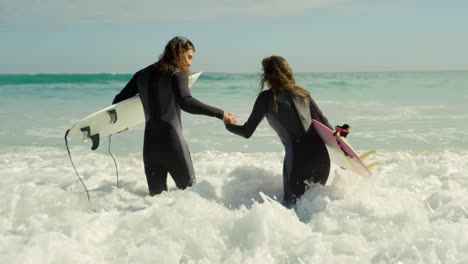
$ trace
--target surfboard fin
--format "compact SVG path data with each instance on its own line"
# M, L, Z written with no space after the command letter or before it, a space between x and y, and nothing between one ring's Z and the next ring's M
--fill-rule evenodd
M359 158L363 161L370 157L371 156L376 154L377 152L375 150L372 150L368 151L359 156ZM373 162L365 166L369 169L369 170L382 165L384 164L381 162L375 161L377 162Z
M99 145L100 139L99 134L96 134L90 137L92 142L92 145L91 150L93 150L93 151L97 149Z
M91 139L92 143L91 150L95 150L99 147L100 139L99 134L97 134L90 136L90 126L79 129L82 131L83 135L83 141L88 141L86 140Z
M117 114L115 109L113 109L108 111L107 112L108 116L109 114L110 119L109 123L112 124L116 123L117 119Z
M359 156L359 158L363 161L369 157L376 154L377 152L375 150L371 150L369 151L368 151Z
M373 162L365 166L369 169L372 169L379 166L383 165L383 163L381 162Z

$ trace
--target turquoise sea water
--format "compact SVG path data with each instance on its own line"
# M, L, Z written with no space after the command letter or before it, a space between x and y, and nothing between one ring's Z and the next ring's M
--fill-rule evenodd
M354 128L350 140L357 149L408 149L427 150L455 148L467 148L468 140L465 136L468 128L468 96L465 91L468 86L468 72L406 72L404 73L301 73L296 76L298 84L308 89L333 125L348 123ZM94 75L0 75L0 116L2 123L0 146L60 146L64 132L68 128L76 121L97 110L106 107L129 79L131 75L98 74ZM195 152L211 149L223 151L245 151L252 152L278 150L282 149L276 137L265 122L254 135L254 140L245 141L228 134L219 121L211 118L183 114L185 133ZM245 121L249 114L259 88L259 74L214 74L204 73L193 90L193 96L205 102L236 114L241 122ZM123 135L117 135L115 145L118 151L137 152L141 150L142 125Z
M297 73L296 82L307 89L333 125L348 123L353 127L348 139L359 153L373 149L379 152L368 161L382 161L383 165L374 169L371 177L363 178L333 166L326 186L315 186L304 195L293 209L287 209L275 200L282 197L282 169L283 149L278 138L264 121L249 140L227 133L221 120L182 113L184 133L191 151L198 183L186 190L179 190L169 181L170 191L155 197L148 197L141 154L142 149L143 125L112 136L112 149L119 167L120 188L116 188L116 174L113 162L108 155L108 139L103 139L98 150L90 151L90 142L70 141L71 152L77 168L90 191L91 201L90 205L69 161L64 144L64 134L76 121L108 105L132 75L97 74L87 75L0 75L0 227L0 263L154 263L155 259L162 263L468 263L468 257L468 72L373 72L369 73ZM234 74L204 73L192 90L192 95L201 101L234 113L241 124L246 121L259 90L259 74Z

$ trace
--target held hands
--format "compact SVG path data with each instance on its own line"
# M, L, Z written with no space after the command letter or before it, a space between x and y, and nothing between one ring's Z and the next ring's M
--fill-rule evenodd
M237 123L237 119L236 119L235 115L231 114L233 113L228 112L224 112L223 121L226 124L235 124Z

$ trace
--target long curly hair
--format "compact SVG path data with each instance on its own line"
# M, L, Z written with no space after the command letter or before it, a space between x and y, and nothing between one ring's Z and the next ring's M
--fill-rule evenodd
M284 57L278 56L274 55L274 56L267 57L262 60L262 70L263 72L261 76L260 87L261 85L260 91L263 90L266 83L270 83L269 84L273 93L275 110L276 112L278 111L277 96L280 94L284 94L299 97L305 100L309 100L310 96L309 92L305 89L297 85L295 81L294 75L288 63Z
M184 37L176 36L168 42L165 47L164 52L160 55L159 59L155 64L156 69L163 72L173 72L178 69L188 72L189 71L188 66L184 64L182 59L182 55L189 50L193 50L195 53L195 48L192 42L188 39Z

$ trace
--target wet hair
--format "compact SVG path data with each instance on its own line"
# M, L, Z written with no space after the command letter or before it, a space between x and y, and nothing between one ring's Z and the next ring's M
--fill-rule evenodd
M189 72L188 66L183 63L182 59L182 55L189 50L195 51L195 47L191 41L184 37L176 36L168 42L165 47L164 52L160 55L159 59L155 64L156 69L165 72L172 72L178 69Z
M262 70L263 72L261 76L260 86L261 86L260 90L263 90L266 82L270 84L274 99L275 110L277 113L278 109L277 98L278 94L283 94L291 96L295 96L301 98L305 100L309 100L310 96L309 92L305 89L301 87L296 85L294 75L286 59L280 56L273 56L267 57L262 60Z

